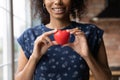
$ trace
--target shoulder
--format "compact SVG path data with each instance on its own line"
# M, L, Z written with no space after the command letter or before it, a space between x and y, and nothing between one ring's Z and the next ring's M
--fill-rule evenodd
M83 23L73 22L73 24L75 27L79 27L80 29L86 33L86 32L89 33L87 32L92 33L103 33L105 31L96 25L91 23Z
M22 48L27 58L29 58L32 52L32 47L33 49L34 42L37 36L39 36L41 33L41 29L42 25L37 25L39 26L30 27L32 28L27 28L17 39L18 42Z
M41 24L36 26L28 28L24 31L24 33L33 34L33 33L37 34L37 32L41 32L43 25L44 24Z
M78 27L82 27L86 29L100 29L103 30L96 25L91 23L83 23L73 22L73 25Z
M42 30L44 25L42 24L32 27L28 28L25 30L24 29L23 33L19 36L22 37L26 38L34 36L35 37L40 35L41 33L42 35Z
M28 28L19 36L17 40L18 40L19 43L28 43L35 40L37 36L40 36L38 35L42 34L41 29L42 25L37 25L39 26L33 26L35 27Z

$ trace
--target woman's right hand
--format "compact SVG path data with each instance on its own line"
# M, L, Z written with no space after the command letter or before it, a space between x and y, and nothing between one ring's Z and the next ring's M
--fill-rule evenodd
M32 53L31 57L34 57L38 62L39 60L45 53L49 47L53 45L57 45L58 44L54 41L51 41L49 37L48 36L56 32L58 30L54 29L56 30L49 31L44 33L38 37L37 38L34 43L33 53Z

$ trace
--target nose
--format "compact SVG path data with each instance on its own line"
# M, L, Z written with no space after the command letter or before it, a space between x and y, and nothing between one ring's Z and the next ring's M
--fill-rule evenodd
M55 0L55 5L62 5L63 4L62 0Z

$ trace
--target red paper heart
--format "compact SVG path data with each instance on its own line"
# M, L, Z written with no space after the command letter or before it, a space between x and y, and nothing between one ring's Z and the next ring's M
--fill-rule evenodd
M70 33L65 30L59 30L55 33L54 34L54 38L57 43L61 45L63 45L67 43L68 43L70 35Z

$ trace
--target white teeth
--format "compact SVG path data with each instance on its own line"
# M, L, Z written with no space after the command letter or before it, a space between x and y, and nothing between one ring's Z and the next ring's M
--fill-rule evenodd
M60 13L64 12L64 9L62 8L54 8L53 10L56 12Z

